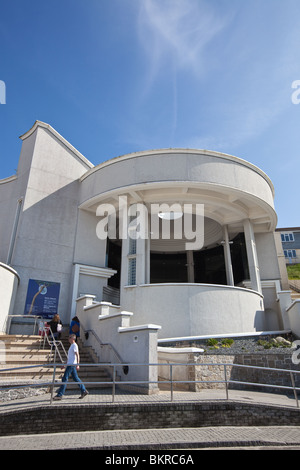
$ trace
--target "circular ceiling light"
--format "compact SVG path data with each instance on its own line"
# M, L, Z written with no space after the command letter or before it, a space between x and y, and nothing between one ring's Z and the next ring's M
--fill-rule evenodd
M171 211L169 212L160 212L158 213L158 217L165 220L173 220L181 218L183 215L183 213L181 212L175 212Z

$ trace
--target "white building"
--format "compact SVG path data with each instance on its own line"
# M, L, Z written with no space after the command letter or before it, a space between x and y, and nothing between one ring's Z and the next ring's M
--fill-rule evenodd
M88 294L94 296L90 308L100 307L94 302L109 301L120 306L119 311L132 312L129 326L141 329L140 325L154 325L160 338L246 333L286 329L288 321L285 317L286 293L282 292L281 280L274 234L277 220L274 204L274 188L268 176L254 165L236 157L208 150L170 149L147 151L121 156L94 166L48 124L38 121L21 138L23 143L16 175L0 181L0 261L1 321L0 330L4 328L7 314L40 313L58 312L66 325L75 314L78 297ZM109 238L102 236L108 222Z

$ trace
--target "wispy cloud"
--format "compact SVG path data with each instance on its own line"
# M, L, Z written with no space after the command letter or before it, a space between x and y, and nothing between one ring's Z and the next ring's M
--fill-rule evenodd
M139 21L139 37L144 49L149 67L147 71L150 83L155 79L161 70L169 67L188 70L189 74L202 75L207 66L206 46L219 34L228 23L228 19L223 16L203 0L143 0L140 10Z
M149 100L153 100L153 92L160 94L164 85L169 97L169 114L168 145L175 145L175 137L178 125L179 101L182 88L181 77L188 77L196 82L201 80L208 75L215 63L215 59L208 53L208 49L214 39L218 37L231 21L232 15L218 9L206 0L143 0L140 4L138 19L138 41L143 54L143 68L139 78L139 84L135 98L136 110L141 110Z
M300 54L298 46L300 35L295 16L279 1L267 0L263 4L258 0L249 3L236 0L228 3L214 0L144 0L139 3L138 26L138 42L143 54L135 96L132 105L132 116L148 115L147 122L133 118L136 129L144 132L147 147L155 147L158 141L164 146L197 147L233 152L249 142L260 137L277 122L290 105L290 83L300 77L298 73ZM146 127L151 122L157 132L148 133ZM166 119L162 122L163 112ZM295 2L296 10L300 9Z

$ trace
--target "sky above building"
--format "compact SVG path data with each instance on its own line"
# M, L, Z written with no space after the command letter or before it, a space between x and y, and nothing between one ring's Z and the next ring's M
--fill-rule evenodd
M299 194L300 128L300 0L52 0L48 2L39 0L0 0L0 179L15 174L21 150L20 136L32 127L36 120L44 121L53 127L95 165L114 157L142 150L177 147L214 150L242 158L261 168L271 179L275 188L275 203L279 227L300 226Z

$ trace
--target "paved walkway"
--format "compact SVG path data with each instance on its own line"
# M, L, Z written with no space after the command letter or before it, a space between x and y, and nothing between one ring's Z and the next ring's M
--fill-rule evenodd
M248 448L259 449L263 448L300 449L300 426L266 427L221 427L191 428L176 428L133 430L123 430L27 435L0 437L0 450L49 450L72 449L134 450L201 449L209 449L232 448L243 449ZM229 390L229 399L236 401L242 401L296 408L296 402L293 396L272 394L256 392ZM82 406L87 406L97 403L104 405L112 402L111 390L94 390L83 400L78 400L79 393L73 389L65 395L62 402L54 402L56 407L61 403L67 404L78 403ZM139 395L128 392L116 393L115 403L149 403L170 402L170 392L161 392L156 395ZM50 394L15 400L0 404L0 412L36 406L50 406ZM198 393L184 392L174 392L174 402L189 402L197 400L224 400L226 395L224 390L206 390Z
M161 451L171 449L183 450L190 449L243 448L247 447L258 448L300 448L300 427L208 427L206 428L180 428L110 431L85 432L14 436L8 437L0 437L0 450L66 450L70 449L85 450L91 449L98 450L157 450Z

